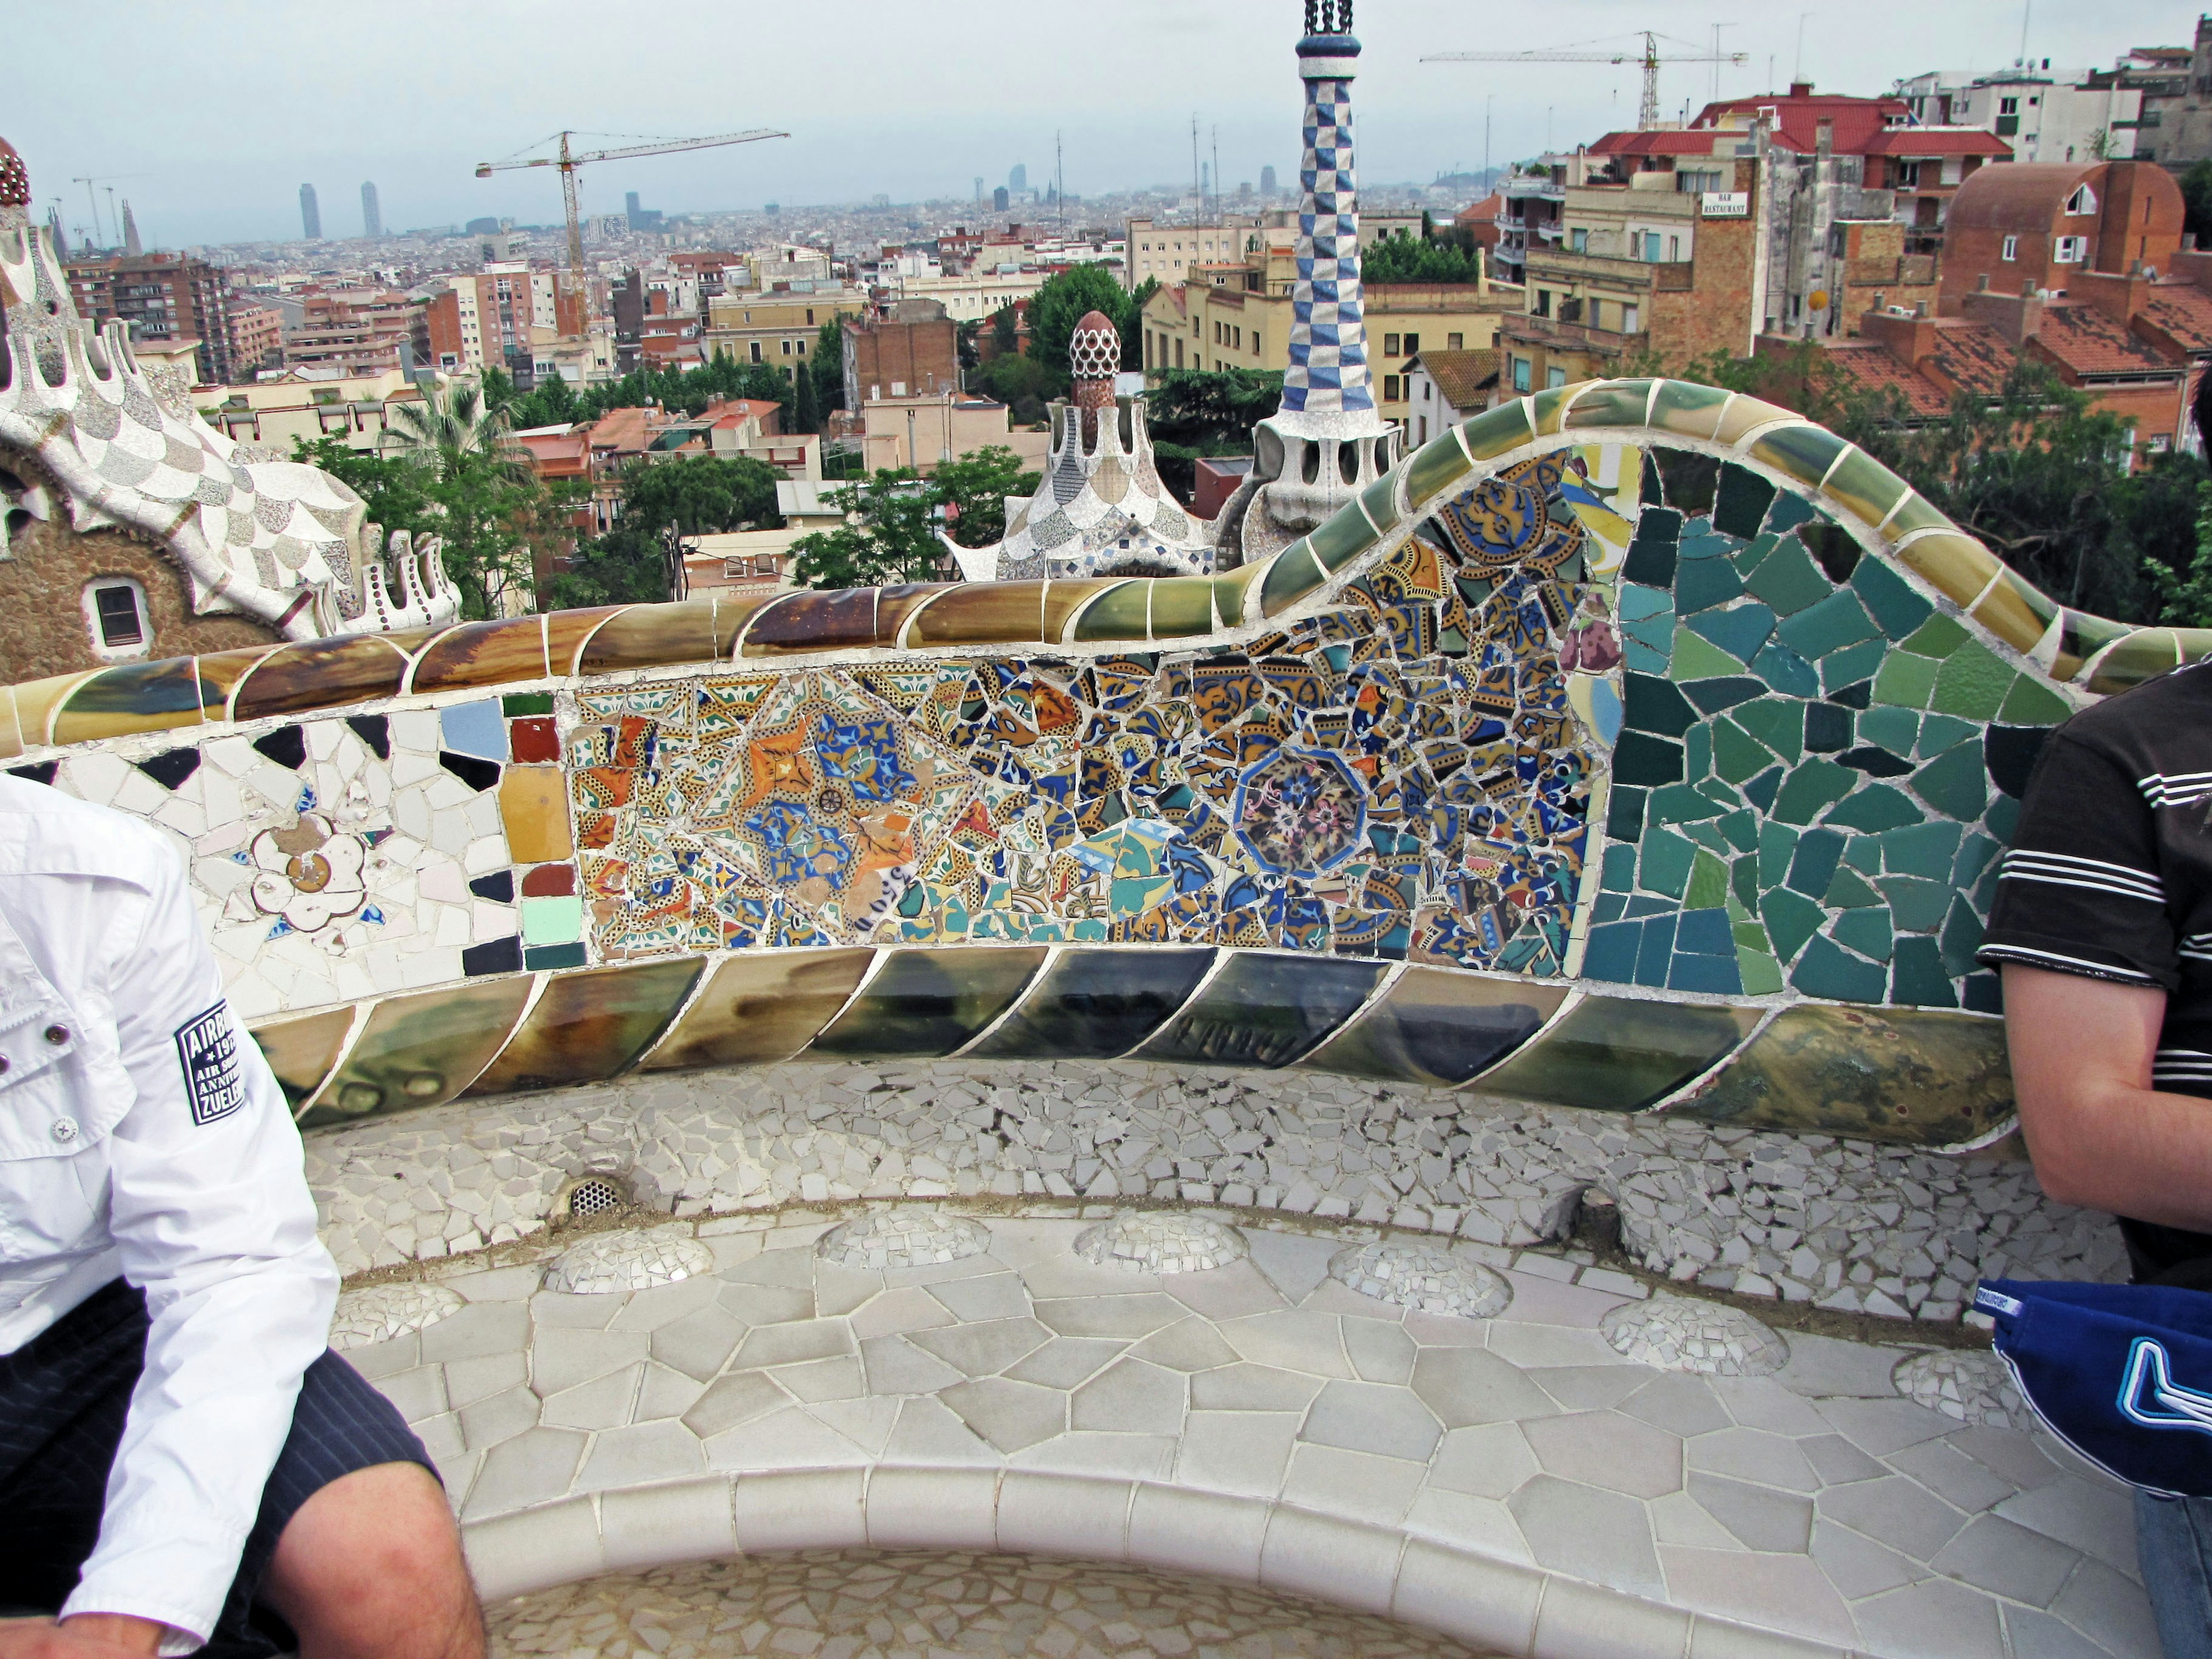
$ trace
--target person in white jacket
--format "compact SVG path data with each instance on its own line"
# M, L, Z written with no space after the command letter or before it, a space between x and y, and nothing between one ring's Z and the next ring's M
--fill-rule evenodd
M339 1276L319 1239L301 1142L275 1078L229 1008L176 850L152 825L33 782L0 775L0 1659L101 1659L204 1651L214 1659L264 1659L295 1646L304 1659L480 1659L482 1622L443 1490L427 1455L396 1410L325 1346Z

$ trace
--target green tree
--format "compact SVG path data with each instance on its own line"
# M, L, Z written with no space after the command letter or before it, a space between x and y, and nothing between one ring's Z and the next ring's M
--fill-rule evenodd
M586 540L578 549L569 568L555 576L549 599L553 607L565 609L631 603L659 603L670 599L668 561L664 542L625 524L619 524L605 536Z
M1131 295L1105 265L1081 264L1048 277L1033 297L1028 309L1030 336L1028 352L1043 371L1052 396L1060 395L1071 383L1068 365L1072 336L1081 317L1096 309L1109 317L1126 345L1131 335Z
M1729 387L1793 409L1860 446L2048 595L2069 605L2128 622L2184 621L2204 613L2195 596L2198 495L2208 471L2201 459L2180 453L2151 457L2130 470L2124 425L2037 358L2018 357L1995 392L1961 392L1940 418L1915 417L1897 388L1869 390L1848 377L1817 343L1801 343L1784 352L1744 360L1717 354L1680 370L1680 377Z
M843 371L843 326L846 314L840 313L822 324L807 368L812 378L818 422L814 430L818 430L830 411L845 408Z
M1401 283L1473 283L1480 275L1480 255L1472 249L1425 235L1421 237L1382 237L1362 253L1363 280L1370 284Z
M993 314L991 320L994 352L1000 356L1012 356L1019 349L1019 322L1017 307L1009 305L1001 307Z
M1020 460L1010 448L992 445L939 465L929 482L937 501L954 509L947 532L963 547L984 547L1003 539L1006 529L1005 502L1006 496L1026 497L1036 490L1041 474L1023 469Z
M2192 164L2179 180L2185 203L2185 232L2197 235L2199 246L2212 246L2212 160L2201 160Z
M1147 423L1153 442L1157 465L1164 481L1187 498L1194 481L1194 461L1201 456L1250 454L1253 424L1273 414L1280 404L1283 375L1279 372L1235 368L1220 371L1180 369L1161 371L1146 393Z
M726 459L693 453L657 461L641 459L630 464L623 477L623 506L619 523L651 538L671 527L687 536L728 532L747 525L771 528L781 525L776 507L776 472L764 462L748 457Z
M1013 424L1035 427L1046 419L1045 401L1066 389L1069 382L1064 368L1056 385L1037 358L1011 352L986 361L969 374L967 389L1008 405Z
M802 366L796 376L796 393L795 404L791 415L791 426L794 431L804 434L818 433L822 424L817 398L816 378L809 366Z
M937 534L935 492L912 470L881 469L866 480L830 492L828 500L847 515L846 523L799 538L792 545L794 576L806 586L819 589L838 589L933 579L945 550Z

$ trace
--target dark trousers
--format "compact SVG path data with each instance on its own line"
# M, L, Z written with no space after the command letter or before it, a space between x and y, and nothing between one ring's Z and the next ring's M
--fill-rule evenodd
M0 1607L56 1613L71 1592L100 1534L107 1480L143 1364L149 1322L143 1294L118 1279L101 1289L15 1353L0 1356ZM327 1352L305 1372L289 1433L272 1470L215 1633L201 1652L210 1659L264 1659L297 1645L282 1619L258 1601L258 1591L283 1531L293 1515L319 1488L357 1468L410 1461L437 1474L425 1450L396 1409L337 1353Z

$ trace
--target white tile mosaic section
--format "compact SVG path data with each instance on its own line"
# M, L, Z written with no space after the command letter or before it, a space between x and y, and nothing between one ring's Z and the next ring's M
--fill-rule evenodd
M2137 1577L2129 1493L2041 1434L1963 1422L1899 1396L1891 1375L1904 1351L1797 1334L1786 1367L1770 1376L1704 1376L1638 1364L1613 1350L1601 1328L1623 1298L1508 1268L1514 1300L1492 1321L1419 1314L1354 1295L1328 1275L1344 1240L1247 1227L1248 1258L1210 1273L1150 1275L1093 1267L1073 1253L1083 1220L994 1214L989 1253L945 1266L865 1273L820 1261L813 1249L827 1223L738 1216L698 1224L714 1271L635 1294L580 1297L541 1291L532 1266L430 1268L471 1304L449 1320L350 1356L404 1411L438 1460L494 1593L699 1556L837 1546L1018 1550L1142 1561L1282 1586L1403 1618L1492 1618L1481 1632L1445 1624L1474 1647L1508 1652L1832 1653L1975 1659L2046 1654L2152 1659L2159 1651Z
M414 1282L371 1285L343 1292L337 1301L330 1334L330 1346L342 1352L419 1331L459 1311L465 1304L457 1293L440 1285Z
M990 1242L988 1229L980 1222L931 1206L904 1206L873 1212L830 1230L817 1246L817 1254L823 1261L854 1269L905 1268L946 1264L987 1252Z
M495 1659L722 1659L737 1655L816 1656L817 1659L921 1659L923 1655L961 1655L963 1659L1180 1659L1188 1655L1238 1659L1465 1659L1469 1650L1446 1638L1376 1617L1328 1608L1257 1588L1111 1565L963 1553L813 1553L664 1569L633 1577L600 1578L524 1596L486 1609L490 1651Z
M1625 1357L1664 1370L1720 1376L1763 1376L1781 1370L1789 1361L1788 1345L1781 1336L1741 1310L1721 1304L1674 1296L1663 1296L1612 1310L1601 1327L1608 1343Z
M1243 1258L1247 1252L1242 1237L1233 1230L1202 1216L1170 1212L1124 1212L1085 1230L1075 1241L1075 1254L1093 1265L1146 1274L1171 1274L1215 1270Z
M1952 1159L1853 1143L1518 1105L1296 1071L1258 1073L1135 1064L807 1065L631 1079L605 1086L456 1105L311 1135L308 1164L331 1247L347 1272L504 1243L541 1227L563 1182L590 1171L624 1176L641 1201L686 1215L805 1202L987 1196L1135 1197L1265 1208L1425 1231L1515 1249L1555 1237L1582 1190L1596 1186L1618 1198L1626 1248L1650 1271L1721 1288L1853 1310L1954 1320L1978 1277L2106 1280L2125 1277L2124 1254L2110 1218L2047 1201L2026 1164Z
M1938 1350L1920 1353L1900 1362L1893 1376L1899 1393L1916 1403L1963 1423L2025 1429L2033 1426L2035 1417L2021 1395L2008 1367L1995 1352L1985 1350Z
M201 764L173 791L114 750L161 753L162 742L74 750L62 757L54 784L67 793L141 817L172 832L188 866L197 908L210 934L232 1006L246 1019L462 980L464 947L516 933L515 908L475 896L468 882L511 866L495 788L477 793L440 763L440 711L397 712L388 718L388 761L341 717L301 721L305 757L296 770L269 757L245 735L223 736L198 744Z
M1393 1242L1365 1244L1340 1250L1329 1261L1329 1276L1358 1294L1420 1312L1472 1318L1491 1318L1504 1311L1510 1300L1510 1288L1504 1277L1460 1252L1433 1245Z
M664 1228L622 1230L588 1237L562 1250L545 1268L544 1281L545 1290L579 1295L605 1295L641 1291L677 1282L713 1269L713 1255L684 1229Z

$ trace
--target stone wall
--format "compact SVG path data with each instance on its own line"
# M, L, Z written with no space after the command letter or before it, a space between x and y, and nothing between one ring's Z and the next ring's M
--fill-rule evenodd
M82 534L64 526L33 520L15 533L0 563L0 680L29 680L100 666L82 617L82 589L96 577L136 578L145 592L153 633L147 656L155 659L210 653L276 642L276 630L241 615L192 615L185 578L179 567L155 549L118 531L101 530Z

